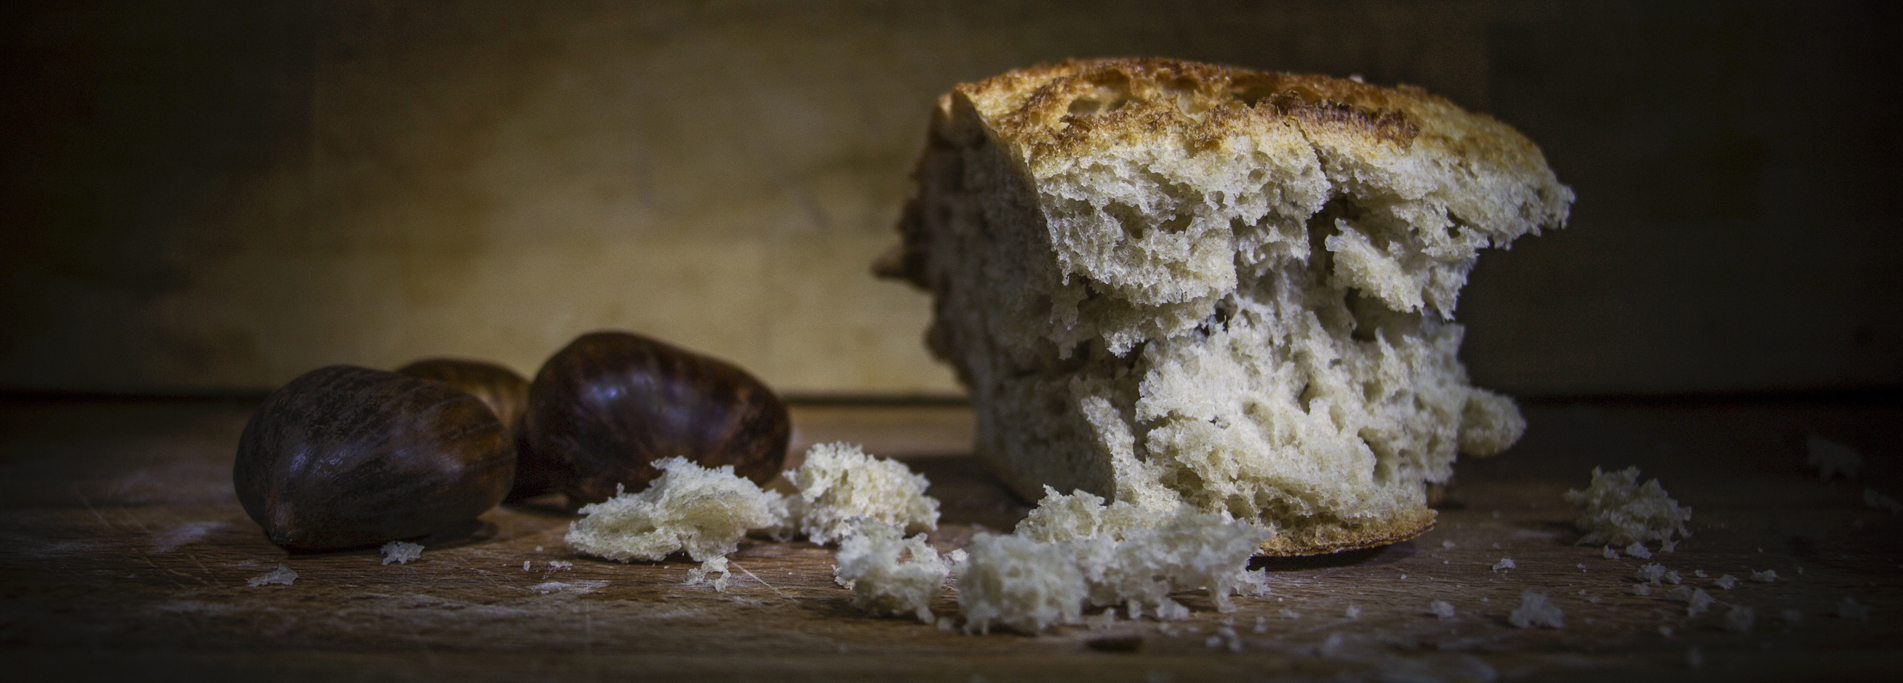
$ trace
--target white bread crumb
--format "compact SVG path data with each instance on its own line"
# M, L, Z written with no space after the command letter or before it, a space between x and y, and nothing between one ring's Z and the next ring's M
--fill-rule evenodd
M1840 618L1862 620L1868 620L1871 610L1869 606L1860 604L1851 597L1845 597L1838 605L1837 613Z
M914 473L900 461L868 455L855 445L838 442L816 445L809 449L801 466L785 473L786 479L797 487L799 495L789 500L790 517L801 533L817 544L831 544L844 538L850 533L850 520L861 517L901 526L909 533L936 530L939 517L939 501L924 494L930 483L924 475Z
M1454 619L1456 614L1454 606L1446 601L1437 600L1430 603L1429 607L1429 611L1442 621Z
M1634 594L1643 597L1651 596L1652 590L1652 584L1642 583L1633 585L1633 590Z
M1855 479L1861 467L1863 458L1860 452L1853 447L1812 434L1807 439L1809 465L1817 469L1822 480L1829 480L1833 475L1841 474L1847 479Z
M1501 558L1492 568L1495 573L1506 569L1512 569L1517 568L1516 562L1509 558Z
M1753 608L1741 605L1734 605L1727 612L1725 618L1725 629L1735 632L1746 632L1755 624L1755 612Z
M1778 578L1777 573L1773 570L1768 570L1760 572L1753 570L1751 573L1751 580L1755 582L1766 583L1774 583Z
M1729 590L1736 586L1740 582L1737 578L1727 574L1715 579L1714 584L1724 589Z
M1649 563L1639 567L1636 571L1636 575L1640 580L1648 582L1653 585L1659 585L1661 580L1666 574L1666 569L1661 565L1657 563Z
M884 521L862 517L851 520L838 552L834 575L837 582L854 591L853 605L875 615L914 615L927 625L936 622L929 604L940 594L951 567L926 541L923 534L906 538L900 527Z
M1625 549L1626 554L1641 559L1651 559L1652 553L1640 542L1634 542Z
M275 570L265 574L247 579L247 584L251 587L259 587L269 585L291 585L298 577L297 573L284 564L279 564Z
M965 619L964 632L988 633L993 625L1035 634L1056 623L1073 623L1077 621L1088 592L1081 573L1062 545L1037 542L1014 535L978 535L967 548L967 560L954 567L959 585L958 605Z
M1639 470L1636 466L1613 472L1605 472L1595 466L1590 486L1585 491L1569 490L1564 495L1565 501L1585 509L1575 524L1585 535L1579 540L1580 544L1611 543L1617 545L1639 544L1643 541L1670 541L1673 535L1689 536L1684 524L1693 512L1670 498L1655 478L1642 485L1637 484Z
M1688 602L1688 615L1692 616L1696 616L1703 613L1708 610L1715 600L1701 588L1693 590Z
M382 564L386 565L393 562L406 565L408 561L417 560L425 547L420 544L398 541L389 541L379 549L384 556Z
M1348 605L1344 613L1344 617L1348 619L1358 619L1362 612L1361 608L1359 606L1350 604L1352 605Z
M1545 593L1527 589L1522 594L1522 605L1509 615L1509 623L1520 628L1530 628L1534 626L1544 626L1556 629L1564 628L1564 612L1550 603Z
M1162 619L1187 618L1190 610L1168 597L1174 592L1203 588L1219 611L1233 611L1230 594L1259 594L1266 591L1265 574L1247 571L1247 562L1272 531L1183 507L1170 514L1136 514L1139 509L1121 501L1106 507L1099 497L1079 491L1067 496L1048 489L1046 496L1011 536L979 535L967 549L968 557L954 567L959 583L959 605L966 619L965 632L987 632L993 624L1033 634L1055 623L1077 623L1083 607L1122 605L1131 619L1147 614Z
M1866 488L1864 492L1864 501L1868 507L1888 510L1894 514L1903 512L1903 504L1893 498L1882 494L1873 488Z
M714 572L721 576L713 581L716 590L724 590L728 578L726 556L738 549L738 542L749 530L785 524L786 504L778 492L764 491L748 480L734 475L731 464L709 470L678 456L654 462L663 474L638 494L628 494L617 486L617 495L604 502L587 505L578 510L584 517L572 524L564 539L581 553L623 562L634 560L659 561L676 552L685 552L702 566L689 572L689 583L698 583Z
M1602 554L1605 559L1616 560L1622 557L1620 553L1609 545L1602 547Z

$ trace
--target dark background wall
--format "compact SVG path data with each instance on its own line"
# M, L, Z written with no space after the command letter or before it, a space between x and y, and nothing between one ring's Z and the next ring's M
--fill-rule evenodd
M635 328L735 359L788 391L872 393L953 392L957 386L918 343L929 309L924 296L869 276L866 264L887 245L932 98L955 83L1061 57L1151 54L1419 85L1519 127L1579 195L1570 227L1483 257L1457 313L1470 329L1463 355L1479 383L1531 395L1894 387L1903 384L1903 244L1889 199L1898 182L1896 11L1890 3L1313 2L1037 3L705 2L84 2L0 9L0 389L195 391L268 388L315 366L342 361L383 367L438 353L494 357L527 372L574 334L599 327Z

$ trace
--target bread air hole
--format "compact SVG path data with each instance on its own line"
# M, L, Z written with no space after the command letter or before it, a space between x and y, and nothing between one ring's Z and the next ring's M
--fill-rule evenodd
M1096 95L1081 97L1071 102L1066 113L1076 116L1094 116L1114 113L1122 109L1133 100L1125 93L1118 92L1105 97Z

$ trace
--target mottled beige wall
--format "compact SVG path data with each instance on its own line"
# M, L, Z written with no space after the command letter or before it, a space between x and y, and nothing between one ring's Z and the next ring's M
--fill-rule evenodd
M1460 315L1473 323L1468 358L1481 381L1527 392L1698 390L1903 381L1886 270L1897 258L1863 256L1880 237L1857 208L1860 194L1816 178L1857 168L1831 127L1853 117L1776 107L1785 80L1858 111L1857 93L1803 76L1847 68L1819 43L1838 38L1856 19L1832 8L1785 20L1790 11L1753 10L1745 24L1708 24L1695 13L1590 6L1541 2L1000 3L636 3L538 2L418 3L369 0L327 3L83 3L22 13L7 23L7 131L0 388L165 390L269 387L323 363L391 366L434 353L496 358L527 373L575 334L600 327L636 329L737 361L791 392L947 393L958 387L919 344L930 306L923 294L871 278L866 264L887 245L932 98L955 83L1058 57L1153 54L1418 84L1525 128L1582 196L1574 228L1484 259ZM1764 306L1803 311L1797 326L1761 328ZM1791 235L1818 191L1837 211Z

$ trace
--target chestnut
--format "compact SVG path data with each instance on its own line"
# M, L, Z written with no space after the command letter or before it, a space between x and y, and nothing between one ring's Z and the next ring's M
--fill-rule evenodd
M249 516L280 546L300 550L329 550L362 546L425 535L474 518L498 504L511 487L516 457L508 430L478 397L442 382L347 365L335 365L308 372L273 392L250 418L240 438L233 475L237 498Z
M533 460L520 455L528 447L522 435L522 416L526 412L529 381L505 366L485 361L450 358L429 358L415 361L397 369L397 373L446 383L474 395L490 408L511 434L518 452L517 466L513 485L506 500L521 500L553 491L547 471L527 465Z
M532 381L524 424L530 467L546 467L557 490L569 495L571 504L600 502L615 494L618 483L638 492L660 474L650 463L678 455L705 467L733 465L735 473L762 485L777 475L784 461L791 430L787 408L769 387L739 367L650 338L626 332L602 331L583 335L549 358Z
M505 427L514 429L526 409L529 381L513 370L498 364L485 361L449 358L429 358L412 362L395 370L399 374L443 382L474 395L492 410Z

